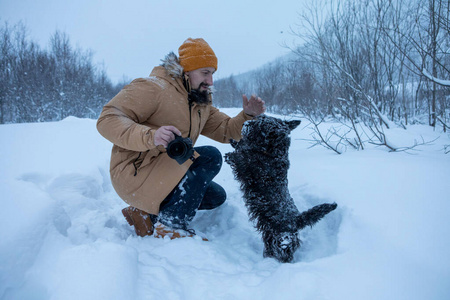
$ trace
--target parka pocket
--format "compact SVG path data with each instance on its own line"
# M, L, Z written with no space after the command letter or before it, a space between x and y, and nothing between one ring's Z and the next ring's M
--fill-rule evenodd
M131 160L135 171L133 176L137 176L138 171L146 166L150 164L164 151L161 151L166 149L162 148L157 147L157 148L143 152L138 152L137 157L132 160Z
M135 168L134 176L138 175L137 174L138 169L142 163L144 159L145 155L142 155L142 151L141 153L140 151L137 157L133 162L134 170Z

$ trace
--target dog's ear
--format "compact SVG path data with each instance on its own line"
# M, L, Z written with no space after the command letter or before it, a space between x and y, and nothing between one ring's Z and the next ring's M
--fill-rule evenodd
M336 209L337 205L336 203L325 203L323 204L314 206L314 207L300 214L297 218L297 226L298 230L300 230L307 226L311 226L311 227L321 219L327 214L332 211Z
M293 130L300 125L301 121L299 120L294 120L290 121L285 121L285 123L288 127L291 132Z

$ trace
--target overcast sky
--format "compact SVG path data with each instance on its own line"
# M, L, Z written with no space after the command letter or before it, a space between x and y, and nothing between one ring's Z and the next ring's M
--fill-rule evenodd
M0 0L0 21L3 25L6 20L11 26L22 20L29 31L29 37L46 48L51 35L58 29L68 35L73 46L77 46L85 50L89 49L94 52L94 62L103 63L110 78L116 82L124 77L131 79L148 75L153 67L160 64L160 60L171 51L177 52L178 47L188 37L196 38L202 37L211 45L219 60L219 66L215 78L222 78L232 74L236 75L258 67L290 51L281 45L285 43L292 44L296 39L290 32L289 28L298 22L298 15L305 0L252 1L240 0L197 0L186 1L174 0L46 0Z

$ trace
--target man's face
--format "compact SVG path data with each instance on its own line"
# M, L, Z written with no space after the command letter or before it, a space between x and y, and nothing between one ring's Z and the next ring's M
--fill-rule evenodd
M200 92L204 92L209 90L209 87L213 85L213 75L215 71L215 68L211 67L205 67L207 68L202 68L186 72L188 75L190 79L191 88L199 90Z

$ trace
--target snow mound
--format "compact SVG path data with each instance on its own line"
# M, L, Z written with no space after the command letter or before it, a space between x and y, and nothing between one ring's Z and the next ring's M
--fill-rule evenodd
M448 136L419 125L411 126L407 133L416 132L429 140L437 139L434 145L422 147L417 154L392 153L376 148L336 155L322 148L309 149L306 140L311 133L306 127L296 129L292 134L289 179L290 193L301 211L323 202L336 202L340 206L313 227L300 232L303 243L292 264L282 264L262 256L263 245L259 234L249 221L238 183L234 180L230 167L226 163L215 180L227 189L228 201L216 210L199 212L192 224L193 229L204 233L210 241L193 238L170 240L137 237L120 212L126 205L114 192L109 177L109 160L111 145L96 132L95 120L68 118L60 122L46 123L1 125L0 188L2 209L0 213L0 299L304 299L450 299L450 261L447 253L450 246L450 207L448 181L450 173L450 158L441 151L449 141ZM231 146L219 144L201 136L197 145L211 144L219 148L223 154L232 150ZM234 115L239 110L229 109L224 112ZM395 142L403 142L399 134Z

